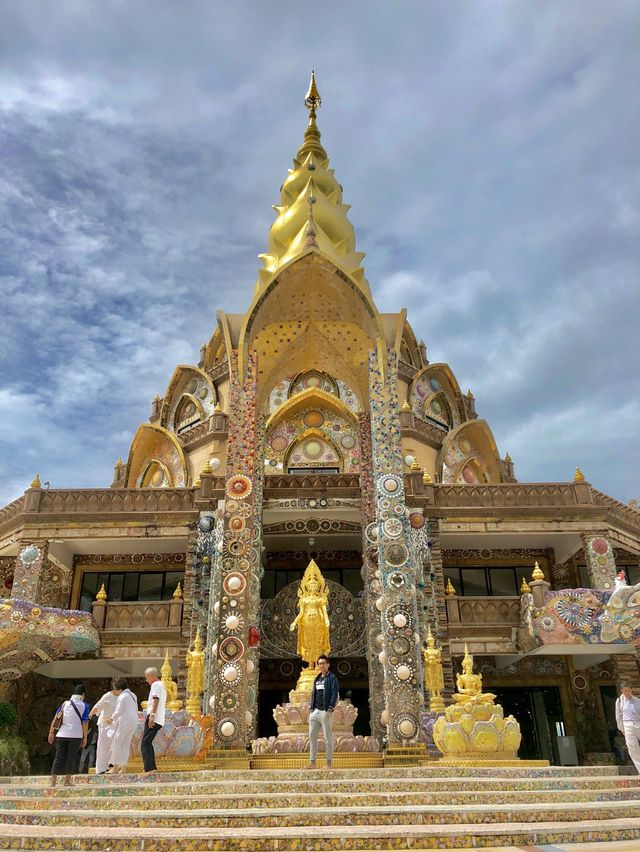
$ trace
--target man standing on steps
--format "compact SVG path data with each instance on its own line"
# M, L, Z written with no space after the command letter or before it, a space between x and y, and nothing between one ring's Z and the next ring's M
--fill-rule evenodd
M320 672L316 677L312 690L310 700L309 730L310 744L310 761L307 768L315 768L317 758L319 729L323 728L326 746L325 756L327 769L332 769L333 752L332 725L333 712L339 699L339 684L336 676L329 671L329 661L327 656L321 655L316 662Z
M165 722L166 689L159 677L157 668L151 667L145 670L145 678L150 687L144 731L140 745L144 768L144 775L149 776L157 771L153 741Z
M621 686L621 694L616 701L615 709L617 726L624 736L629 755L636 769L640 775L640 698L635 697L629 684L624 682Z

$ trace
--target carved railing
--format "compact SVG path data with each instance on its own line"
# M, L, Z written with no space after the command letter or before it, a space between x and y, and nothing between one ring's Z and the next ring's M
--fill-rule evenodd
M182 622L183 599L173 599L169 601L110 602L95 600L92 605L93 616L99 631L156 631L161 630L174 631L179 630Z
M311 496L319 494L338 494L342 496L360 496L360 481L359 474L284 474L282 475L266 475L264 489L266 497L286 496L293 491L299 496Z
M575 485L571 483L508 483L488 485L456 485L438 484L435 489L435 506L471 506L505 508L514 507L575 506L579 505Z
M459 597L447 597L446 602L447 615L450 627L458 625L475 625L518 626L520 622L520 596L469 596Z
M228 360L225 358L224 360L208 369L207 373L214 383L228 377L229 373L229 367Z
M453 653L462 653L466 642L472 653L515 653L517 649L517 639L521 616L520 611L520 596L464 596L464 597L446 597L446 608L450 641Z
M225 438L227 434L227 415L220 412L211 415L205 420L194 425L177 436L183 447L188 448L192 448L205 438L209 437L213 435L217 440L221 440Z
M140 488L139 489L61 489L40 491L38 507L29 511L54 514L63 513L104 513L167 512L181 512L194 510L194 490L185 488L167 489Z
M0 509L0 527L20 514L24 511L25 496L22 496Z

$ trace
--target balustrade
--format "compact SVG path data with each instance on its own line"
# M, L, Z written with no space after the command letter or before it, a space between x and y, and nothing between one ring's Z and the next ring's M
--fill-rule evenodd
M166 601L110 602L99 600L95 600L92 605L93 616L97 627L102 631L117 631L128 630L132 631L151 630L156 631L161 630L178 631L182 623L183 599L174 599Z

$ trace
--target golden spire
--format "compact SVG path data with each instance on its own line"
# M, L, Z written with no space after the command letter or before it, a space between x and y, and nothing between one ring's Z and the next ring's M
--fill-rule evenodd
M431 631L430 624L428 625L427 642L427 646L430 648L435 648L435 639Z
M544 574L540 567L538 562L536 560L535 564L534 569L532 573L532 580L535 581L544 580Z
M408 401L409 400L405 400L402 406L401 410L404 411L411 411L411 407Z
M417 472L421 471L422 469L418 461L414 457L414 460L411 465L410 468L412 471Z
M531 589L524 576L523 576L521 585L520 590L520 594L522 595L527 594L531 592Z
M177 600L182 599L183 595L182 591L181 584L179 581L172 597Z
M161 668L161 679L166 686L166 681L170 681L172 676L172 669L170 664L168 651L167 649L165 656L163 664Z
M452 583L450 578L448 578L445 593L448 596L454 596L456 595L456 591Z
M509 453L507 452L506 452L504 457L504 461L509 463L512 462L512 459Z
M294 259L310 251L316 251L330 259L340 270L349 276L370 295L369 287L361 264L364 254L356 251L355 232L346 215L350 206L342 203L342 188L330 167L327 153L320 141L321 135L316 123L317 112L321 102L313 71L311 81L304 103L309 111L309 122L304 135L304 140L295 157L292 168L282 186L280 204L274 207L277 216L270 229L267 253L260 255L265 267L259 271L258 288L263 288L270 282L280 269Z
M31 488L39 489L43 486L41 486L41 481L39 475L39 473L36 473L36 474L30 485Z
M427 485L432 483L432 479L428 472L425 470L423 473L422 481L423 479L423 484Z
M96 600L101 601L106 601L107 599L107 595L105 587L105 584L103 583L100 589L97 593L96 596Z
M574 481L577 482L581 482L585 481L585 476L584 474L578 466L576 466L574 477Z

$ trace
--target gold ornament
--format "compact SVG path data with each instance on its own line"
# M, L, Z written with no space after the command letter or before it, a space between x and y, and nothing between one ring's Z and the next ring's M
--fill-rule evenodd
M406 412L410 412L411 410L410 404L409 404L408 400L405 400L402 406L401 410Z
M520 594L522 595L526 594L531 593L531 589L524 576L523 576L520 589Z
M427 485L432 483L432 479L428 472L424 471L422 479L423 480L423 484Z
M584 474L579 467L576 467L574 475L574 481L577 482L581 482L585 481L585 476Z
M200 634L200 630L198 627L194 643L193 650L188 650L186 655L187 681L186 689L187 693L187 703L186 708L190 715L195 716L201 715L201 704L200 695L204 691L205 677L205 655Z
M105 588L105 584L103 583L100 589L97 593L96 596L96 600L101 601L106 601L107 599L107 593Z
M448 578L446 588L444 593L448 596L454 596L456 595L456 591L452 583L450 578Z
M543 571L539 568L539 564L536 560L535 564L534 569L532 573L532 580L536 581L545 580Z
M422 469L420 465L416 459L415 458L411 465L411 470L415 472L420 472Z
M308 688L310 690L317 673L317 660L319 656L330 653L329 619L327 610L328 592L326 582L314 560L311 560L300 583L298 591L298 614L290 626L290 632L298 628L297 643L297 652L308 665L301 673L296 690L303 692Z
M181 599L183 598L183 594L180 581L179 581L173 594L173 599Z
M166 706L173 712L181 709L183 702L177 699L178 690L177 683L172 680L172 670L169 660L168 651L166 651L165 659L161 669L161 680L165 687L167 697Z
M206 474L211 474L213 473L213 469L211 467L209 460L207 460L201 471L201 475Z
M41 486L41 481L38 473L37 472L34 478L31 483L30 487L35 489L39 489L43 486Z

